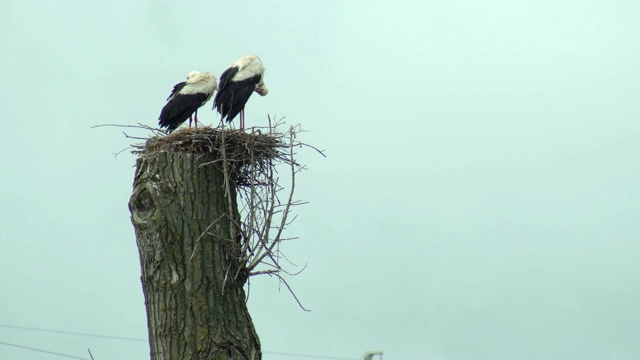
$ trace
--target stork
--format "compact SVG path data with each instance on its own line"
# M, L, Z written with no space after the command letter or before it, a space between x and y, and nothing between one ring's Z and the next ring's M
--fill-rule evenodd
M217 87L217 80L210 72L201 73L197 71L193 71L188 74L186 81L176 84L167 100L167 104L163 107L159 117L159 126L167 128L168 132L172 132L188 119L190 127L195 112L195 126L197 127L198 120L197 115L197 109L210 100Z
M220 78L220 86L214 100L214 106L221 115L221 119L230 122L240 113L240 130L244 129L244 108L248 100L254 91L263 96L267 95L268 90L264 82L264 75L265 69L259 57L255 55L246 55L235 62L226 70L223 73Z

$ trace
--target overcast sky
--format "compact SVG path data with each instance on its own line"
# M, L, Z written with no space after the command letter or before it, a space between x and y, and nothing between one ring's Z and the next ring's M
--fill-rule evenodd
M277 352L357 359L366 351L383 350L385 360L416 359L640 359L640 100L640 1L302 1L0 1L0 98L3 126L0 148L0 324L146 339L147 331L137 248L127 206L133 179L135 157L126 151L116 158L112 155L132 144L118 128L89 128L99 123L154 125L172 87L192 70L209 71L219 76L239 56L256 52L266 66L267 97L252 96L247 107L247 126L266 125L269 113L310 130L299 139L326 150L327 159L306 150L299 157L310 168L298 178L298 197L308 201L288 235L301 238L285 245L285 255L307 270L289 281L310 313L302 311L275 279L252 279L249 306L267 360L304 359ZM0 328L0 341L85 358L90 347L96 359L148 360L148 343ZM61 357L0 344L0 359L47 360ZM202 124L218 122L209 103L198 114Z

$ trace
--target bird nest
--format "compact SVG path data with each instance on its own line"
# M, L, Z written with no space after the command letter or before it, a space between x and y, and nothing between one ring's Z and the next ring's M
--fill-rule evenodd
M215 165L222 170L224 158L228 161L231 177L237 185L251 185L256 177L256 173L263 173L277 163L284 163L292 165L291 149L292 145L290 132L284 133L271 132L263 134L259 131L248 133L241 131L207 127L199 127L197 128L184 128L167 135L158 135L147 139L145 143L133 145L133 153L142 157L154 157L160 153L170 151L191 153L202 157L205 161L202 165Z

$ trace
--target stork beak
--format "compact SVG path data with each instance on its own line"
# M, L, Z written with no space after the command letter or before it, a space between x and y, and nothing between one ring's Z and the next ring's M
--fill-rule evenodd
M256 87L254 91L263 96L267 95L268 91L269 90L265 87Z

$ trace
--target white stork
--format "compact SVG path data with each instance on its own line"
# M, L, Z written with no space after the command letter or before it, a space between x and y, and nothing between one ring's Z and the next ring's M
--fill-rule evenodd
M267 95L268 90L263 80L265 69L259 57L255 55L246 55L235 62L220 76L220 86L214 100L214 106L222 116L221 121L225 118L227 122L231 122L239 112L240 115L240 130L244 129L244 108L248 100L254 91L263 96Z
M217 87L217 80L210 72L201 73L197 71L191 71L187 77L187 81L176 84L167 100L167 104L163 108L159 117L159 123L160 127L166 127L169 132L173 131L188 119L191 127L192 117L195 112L195 126L197 127L198 120L197 115L197 109L210 100Z

